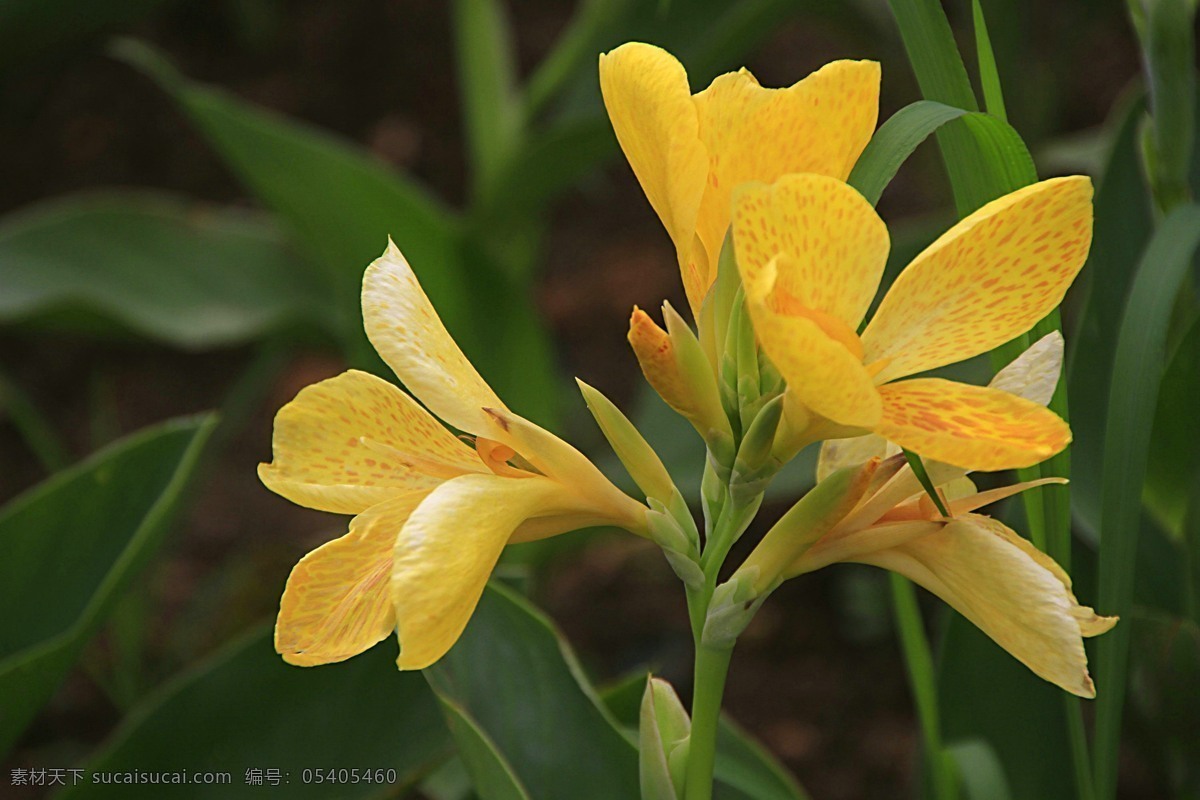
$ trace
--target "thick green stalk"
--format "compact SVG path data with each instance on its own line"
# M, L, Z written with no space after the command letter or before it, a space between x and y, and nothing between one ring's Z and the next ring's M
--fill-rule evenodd
M710 800L712 796L715 763L716 737L725 682L733 648L707 648L697 639L692 710L692 725L684 794L685 800Z

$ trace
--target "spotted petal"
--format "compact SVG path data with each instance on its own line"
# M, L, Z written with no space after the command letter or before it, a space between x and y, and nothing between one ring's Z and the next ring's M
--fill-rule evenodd
M837 318L853 334L876 293L890 247L887 229L868 201L842 181L814 174L786 175L770 186L752 185L736 194L733 225L737 262L748 297L759 298L772 293L780 304L796 305Z
M1027 331L1059 303L1087 257L1092 235L1092 185L1087 177L1075 176L1048 180L1024 188L989 203L954 226L915 259L898 277L862 336L867 364L886 359L876 381L882 382L956 362L987 351Z
M1039 676L1080 697L1093 698L1096 690L1088 673L1082 637L1098 635L1110 629L1117 619L1097 616L1092 609L1079 604L1071 592L1069 579L1057 565L1000 523L984 516L968 515L950 523L936 533L913 538L896 547L862 555L855 560L898 572L938 595Z
M363 279L362 304L365 331L372 344L408 389L437 416L460 430L482 435L486 427L482 411L483 407L504 408L503 404L466 358L450 336L401 252L390 240L387 251L368 267Z
M732 196L736 188L748 182L770 183L787 174L810 172L844 181L872 135L878 115L879 64L866 61L838 61L829 64L788 88L764 89L746 69L718 77L709 88L695 96L700 135L709 156L709 178L699 212L697 234L704 247L714 277L719 251L730 222Z
M1061 451L1071 440L1070 429L1062 419L1039 404L997 389L973 386L941 379L928 378L902 381L880 387L879 392L882 402L882 418L875 430L887 439L926 458L970 470L991 471L1032 466Z
M390 588L401 648L398 664L401 669L421 669L440 659L459 638L474 610L498 558L517 528L529 518L573 513L578 499L564 486L541 476L518 479L489 475L468 475L448 481L433 491L413 513L395 539Z
M309 553L293 569L286 584L275 629L275 648L289 664L309 666L342 661L364 651L391 634L396 625L389 587L394 540L412 511L427 493L410 492L374 506L351 521L349 532Z
M484 469L476 454L406 394L388 382L367 373L353 370L305 388L276 414L273 435L273 463L259 465L259 477L269 489L303 506L338 513L358 513L401 492L433 488L448 477Z

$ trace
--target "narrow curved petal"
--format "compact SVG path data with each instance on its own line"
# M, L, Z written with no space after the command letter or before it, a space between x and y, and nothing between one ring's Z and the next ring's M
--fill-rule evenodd
M907 380L879 387L882 400L882 418L875 431L884 437L927 458L969 470L991 471L1032 466L1061 451L1071 441L1070 429L1062 419L1041 405L1009 393L988 387L978 387L940 379L929 378Z
M1059 381L1063 361L1064 343L1061 332L1053 331L1037 341L995 375L988 385L992 388L1008 392L1044 406L1049 404Z
M402 669L421 669L439 660L459 638L474 610L504 546L523 522L534 517L573 513L575 497L558 483L542 477L516 479L490 475L468 475L448 481L433 491L412 514L394 541L390 590L401 648L398 665Z
M886 226L863 196L842 181L816 174L782 176L774 185L752 185L735 193L733 227L738 266L748 298L760 298L770 292L792 304L831 315L845 324L852 332L857 328L877 291L890 248Z
M788 389L808 408L840 425L873 428L879 421L881 410L879 395L871 377L857 357L842 343L832 338L816 323L808 318L777 313L762 303L748 302L755 330L764 351L788 384Z
M1093 698L1096 690L1088 673L1082 637L1097 635L1111 628L1117 619L1101 617L1077 602L1061 568L1003 525L987 517L969 515L949 523L938 532L915 538L894 548L861 555L854 560L879 566L902 574L939 596L1040 677L1080 697Z
M732 192L747 181L770 183L789 173L815 173L844 181L873 133L878 114L879 64L866 61L838 61L829 64L790 87L781 89L764 89L747 70L722 75L694 98L698 114L700 135L709 155L709 178L698 215L697 232L713 270L730 220Z
M305 388L276 414L273 433L273 463L259 465L259 477L269 489L300 505L330 512L356 514L401 492L433 488L448 477L484 469L475 453L400 389L368 373L352 370Z
M586 456L568 442L521 417L510 412L486 409L493 426L493 437L506 443L540 472L565 487L563 491L573 497L573 508L590 517L640 533L644 530L646 508L612 484Z
M989 203L954 226L915 259L898 277L862 336L867 364L890 358L876 379L883 382L953 363L987 351L1027 331L1059 303L1087 257L1092 235L1092 185L1087 177L1075 176L1048 180L1024 188Z
M697 215L708 171L708 157L698 137L697 111L693 104L685 70L674 57L662 49L641 43L627 43L600 57L600 84L604 102L619 143L648 199L676 246L687 296L694 311L698 310L710 282L707 263L696 264L691 259Z
M292 570L282 597L275 630L275 648L289 664L311 666L342 661L364 651L391 634L395 626L395 616L389 586L392 564L392 550L396 535L427 492L411 492L376 505L353 519L348 533L310 552Z
M438 417L460 430L478 434L483 426L482 407L504 408L502 403L453 341L399 249L390 240L386 252L368 267L363 279L362 306L365 330L371 343L408 389Z

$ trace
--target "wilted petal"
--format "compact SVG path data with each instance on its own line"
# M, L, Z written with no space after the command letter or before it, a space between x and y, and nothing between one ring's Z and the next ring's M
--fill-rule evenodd
M268 488L300 505L337 513L358 513L401 492L432 488L448 477L484 469L476 454L405 393L388 382L367 373L352 370L305 388L276 414L273 435L273 463L259 465L259 476Z
M1037 403L993 388L973 386L936 378L924 378L901 381L880 387L879 392L882 399L882 420L874 430L888 439L924 457L970 470L990 471L1031 466L1061 451L1071 440L1070 428L1056 415Z
M992 388L1008 392L1044 406L1049 404L1059 381L1062 366L1064 346L1062 334L1054 330L1037 341L995 375L988 385Z
M391 634L395 626L395 616L389 588L394 540L412 511L427 493L414 491L374 506L351 521L349 533L310 552L292 569L281 602L275 632L275 648L289 664L309 666L342 661L364 651Z
M999 198L966 217L919 255L897 278L862 336L867 364L890 358L876 378L881 382L951 364L987 351L1025 332L1058 305L1087 257L1092 235L1092 184L1087 177L1075 176L1040 182Z
M898 572L933 592L971 621L1037 675L1080 697L1095 697L1095 689L1088 672L1082 637L1098 635L1111 628L1117 619L1100 617L1090 608L1080 605L1070 590L1069 580L1057 565L1003 525L987 517L971 515L953 521L936 533L914 538L897 547L860 555L855 560Z
M387 251L367 268L363 281L362 308L367 336L385 362L392 368L405 386L439 418L461 430L480 435L486 428L481 409L485 407L504 408L502 403L466 358L450 336L401 252L390 240Z
M459 638L474 610L498 558L518 526L530 518L573 513L579 503L575 495L560 484L543 477L516 479L490 475L468 475L446 482L432 492L413 513L394 540L390 589L401 648L398 664L401 669L423 669L441 658Z

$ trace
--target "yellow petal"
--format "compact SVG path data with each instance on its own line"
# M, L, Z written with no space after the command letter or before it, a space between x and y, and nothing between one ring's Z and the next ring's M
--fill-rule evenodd
M486 409L493 426L493 437L508 444L542 474L563 485L573 498L573 509L608 524L620 526L636 533L644 533L646 507L631 498L609 481L589 459L573 446L557 436L511 412Z
M862 336L867 363L890 358L877 377L879 383L952 363L986 352L1028 330L1058 304L1087 257L1092 235L1092 185L1087 177L1075 176L1048 180L1024 188L989 203L954 226L915 259L898 277Z
M710 280L708 262L697 264L692 261L696 219L705 183L708 165L706 153L698 137L697 112L693 104L685 70L673 56L657 47L640 43L628 43L600 57L600 83L604 102L618 140L649 201L663 223L676 246L687 296L694 312L698 310Z
M748 297L758 299L771 294L780 305L797 305L837 318L853 333L863 318L877 290L890 247L886 226L863 196L841 181L815 174L786 175L770 186L753 185L736 192L733 225L737 262Z
M787 382L789 392L794 392L797 399L810 409L840 425L873 428L878 422L881 411L879 395L870 376L859 359L842 343L832 338L810 317L780 314L761 302L747 302L753 322L763 350Z
M695 96L700 135L709 155L709 177L698 214L697 234L707 255L712 283L724 234L730 224L732 194L739 185L754 181L768 183L790 173L815 173L844 181L872 135L878 115L879 65L864 61L837 61L825 66L787 89L765 89L746 70L717 77L709 88Z
M820 450L816 471L818 481L841 469L861 464L874 457L886 458L900 452L899 447L875 433L851 438L825 440Z
M675 357L673 344L667 332L657 325L652 318L641 309L635 306L631 315L628 339L644 375L647 381L666 403L682 415L691 417L695 411L693 399Z
M450 336L404 257L391 240L385 253L368 267L363 279L362 308L367 336L381 356L410 391L438 417L460 430L478 434L486 427L481 409L485 407L504 408L502 403L466 358Z
M431 493L412 514L395 539L390 590L401 648L398 665L402 669L421 669L437 661L450 649L465 628L504 546L521 523L532 517L572 513L574 498L560 484L543 477L516 479L490 475L468 475L448 481Z
M275 648L289 664L308 666L342 661L364 651L388 636L395 628L395 616L389 587L395 538L414 508L426 496L427 492L410 492L374 506L351 521L349 532L309 553L293 569L286 584L275 629Z
M1085 698L1095 697L1095 688L1088 674L1082 635L1096 635L1111 627L1117 620L1097 616L1091 608L1078 605L1060 568L1048 566L1049 559L999 523L983 516L969 515L948 524L938 532L912 539L897 547L860 556L855 560L893 570L915 581L946 601L1036 674L1070 692Z
M1061 451L1071 441L1070 429L1062 419L1039 404L996 389L972 386L941 379L927 378L907 380L879 387L883 410L876 432L901 446L925 457L969 470L991 471L1032 466Z
M988 385L992 388L1008 392L1044 406L1049 404L1059 381L1063 359L1064 343L1061 332L1053 331L1037 341L995 375Z
M339 513L358 513L401 492L433 488L447 477L484 469L475 453L396 386L367 373L352 370L305 388L276 414L273 435L273 463L260 465L259 476L268 488L294 502L312 508Z

